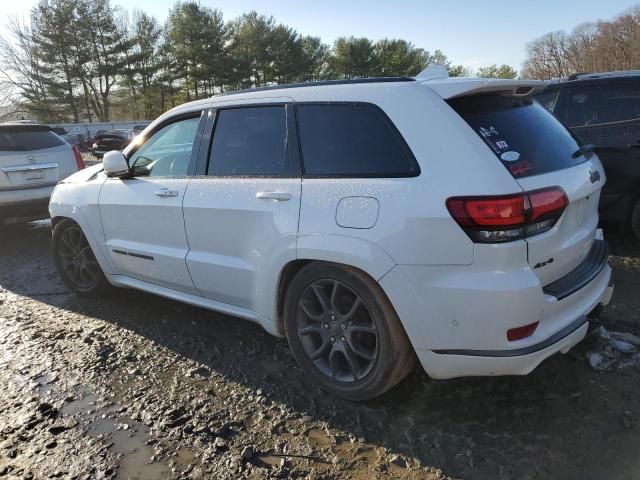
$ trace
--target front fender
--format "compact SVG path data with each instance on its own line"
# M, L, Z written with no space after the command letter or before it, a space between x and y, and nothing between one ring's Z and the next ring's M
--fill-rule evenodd
M104 235L98 201L102 183L97 179L92 182L80 183L63 183L54 188L49 205L49 211L53 222L63 218L68 218L76 222L82 229L100 266L105 274L110 274L114 272L110 259L105 249Z

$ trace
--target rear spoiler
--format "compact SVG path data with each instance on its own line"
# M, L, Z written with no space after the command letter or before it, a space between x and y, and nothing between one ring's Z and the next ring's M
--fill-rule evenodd
M531 95L545 89L547 82L534 80L519 80L497 79L473 78L439 78L437 79L420 81L420 83L429 87L437 93L444 99L489 93L507 96L523 97Z

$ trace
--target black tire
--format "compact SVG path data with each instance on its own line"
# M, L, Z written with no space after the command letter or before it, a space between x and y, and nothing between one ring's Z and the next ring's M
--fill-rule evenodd
M632 210L631 221L631 225L632 231L636 238L640 241L640 199L635 205Z
M61 221L54 227L52 238L52 251L55 265L58 273L66 286L73 292L82 296L92 297L101 296L107 293L111 287L98 263L80 226L71 220L67 219Z
M371 399L385 392L401 381L411 370L415 362L415 355L405 331L394 309L379 284L366 274L354 268L331 263L313 262L301 269L292 280L286 293L284 309L284 324L287 337L294 356L301 367L319 386L334 396L348 400L359 401Z

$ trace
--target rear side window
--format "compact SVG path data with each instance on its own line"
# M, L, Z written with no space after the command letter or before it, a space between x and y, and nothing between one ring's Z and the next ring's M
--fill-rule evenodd
M590 143L600 147L624 147L637 144L640 138L640 82L635 80L622 83L599 85L590 85L573 88L568 103L566 122L568 126L572 128L573 133L585 143Z
M518 98L495 95L481 95L451 99L448 103L471 127L484 141L513 176L517 178L542 174L571 167L586 161L585 157L572 158L572 154L579 148L578 142L566 128L550 113L539 104L528 98Z
M291 174L286 153L287 139L287 131L286 110L284 106L236 108L218 111L211 149L207 174L217 176L286 176Z
M411 177L419 175L420 171L416 161L404 140L388 118L378 107L370 104L347 104L302 104L298 106L298 120L305 175L352 177Z
M0 151L26 151L46 149L60 146L65 144L65 141L52 131L46 129L0 128Z
M568 109L566 123L570 127L577 127L603 125L613 123L640 120L640 81L623 85L597 85L574 88L571 92Z

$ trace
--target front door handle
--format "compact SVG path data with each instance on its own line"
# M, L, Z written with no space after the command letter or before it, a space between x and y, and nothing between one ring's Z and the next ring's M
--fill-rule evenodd
M165 198L170 197L177 197L180 193L176 190L170 190L166 188L162 189L154 192L153 191L154 195Z
M291 199L291 194L287 192L256 192L256 198L261 199L273 200L280 201L287 201Z

